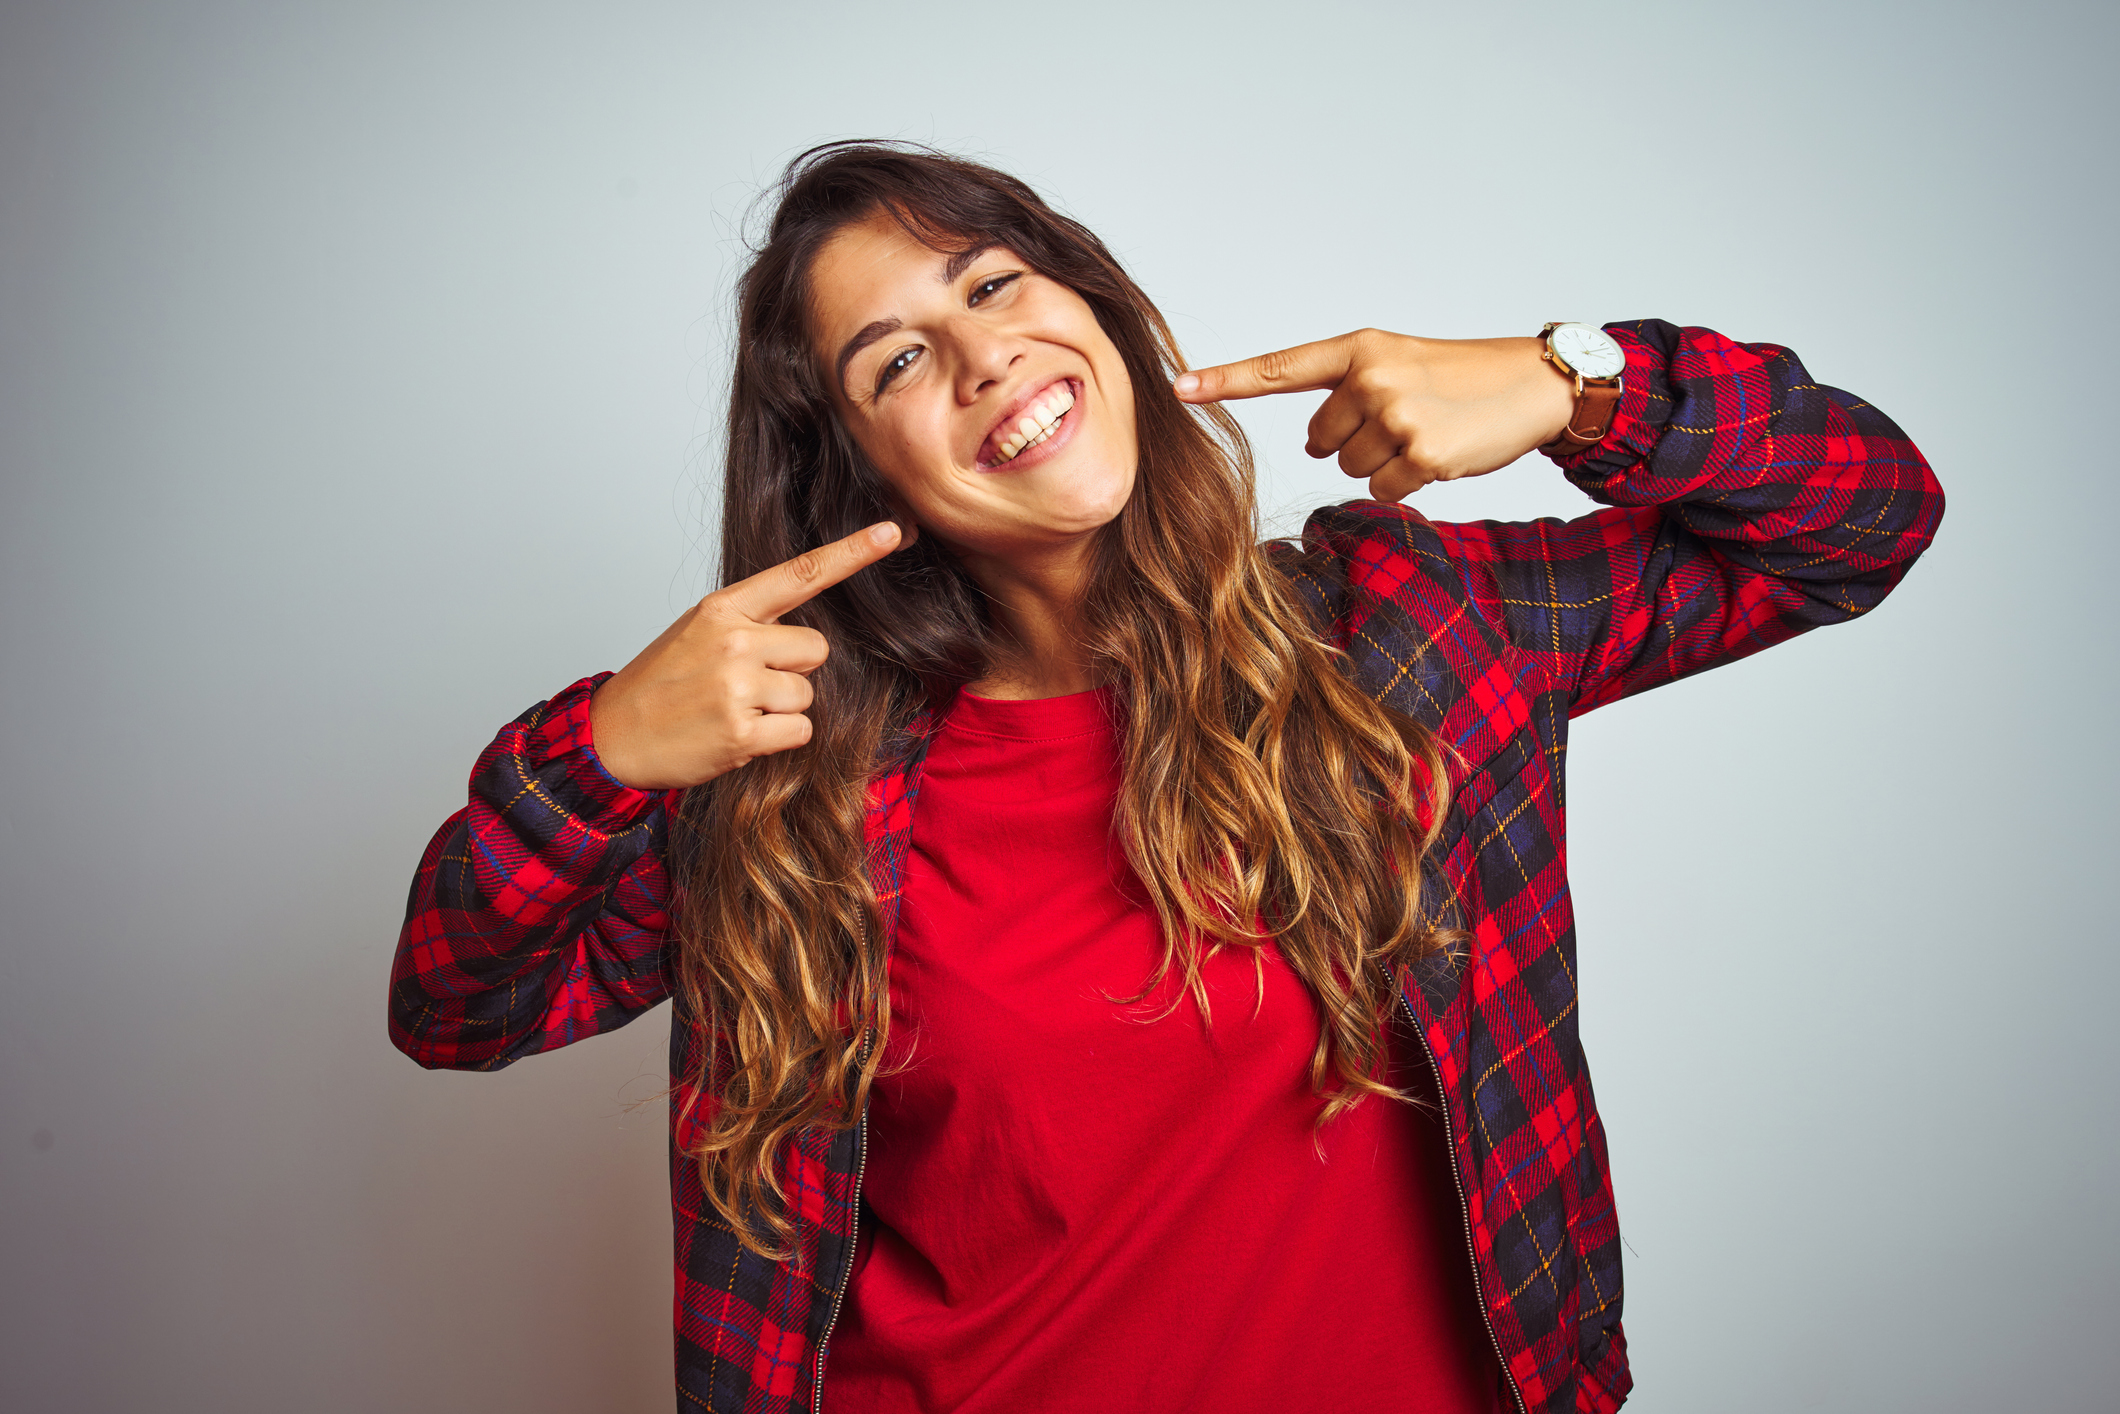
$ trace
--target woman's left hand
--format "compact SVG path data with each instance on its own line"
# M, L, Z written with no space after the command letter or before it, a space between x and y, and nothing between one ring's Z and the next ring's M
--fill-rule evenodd
M1553 440L1568 423L1574 408L1573 382L1543 357L1543 340L1526 337L1473 340L1437 340L1368 329L1182 375L1174 385L1181 401L1199 403L1307 390L1332 390L1310 421L1306 449L1315 458L1336 453L1346 475L1368 479L1374 499L1396 501L1431 482L1486 474Z

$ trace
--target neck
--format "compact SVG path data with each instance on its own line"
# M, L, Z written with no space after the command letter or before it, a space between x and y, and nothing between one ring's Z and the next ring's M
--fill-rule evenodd
M1091 537L1086 537L1041 553L1007 559L967 559L966 568L990 598L1001 641L984 674L967 688L980 696L1012 700L1047 698L1085 691L1100 685L1083 648L1078 616L1088 583Z

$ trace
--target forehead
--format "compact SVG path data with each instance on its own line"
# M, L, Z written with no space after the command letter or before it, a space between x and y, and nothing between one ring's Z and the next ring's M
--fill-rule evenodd
M946 299L950 287L968 267L987 253L1007 249L999 241L941 237L942 249L921 241L888 212L876 212L835 232L814 257L808 276L809 316L819 344L833 344L877 319L908 320L917 317L922 302Z
M808 284L813 319L821 340L834 345L874 318L905 315L899 306L918 297L939 295L946 286L943 270L950 255L917 241L891 215L879 212L840 229L830 237L814 259Z

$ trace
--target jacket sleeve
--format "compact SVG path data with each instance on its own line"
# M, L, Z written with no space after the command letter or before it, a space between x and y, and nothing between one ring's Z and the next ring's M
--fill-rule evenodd
M393 968L389 1020L391 1039L405 1053L429 1068L500 1069L519 1058L619 1027L665 997L669 886L663 860L668 818L682 792L650 793L623 786L601 767L590 739L588 699L607 674L583 680L509 724L480 756L471 779L468 806L447 820L430 843L415 876Z
M1606 440L1559 463L1572 483L1610 508L1570 521L1436 523L1434 528L1479 613L1566 690L1571 715L1760 650L1812 627L1853 618L1880 603L1932 539L1943 511L1943 495L1927 463L1898 427L1865 401L1814 381L1792 353L1775 345L1735 343L1711 331L1648 320L1607 327L1627 353L1626 390Z

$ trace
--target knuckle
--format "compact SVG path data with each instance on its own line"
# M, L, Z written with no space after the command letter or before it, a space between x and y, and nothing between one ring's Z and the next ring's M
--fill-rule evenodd
M817 548L805 551L789 562L790 570L797 580L803 583L810 583L822 577L827 572L823 554Z
M1275 351L1259 356L1254 362L1254 372L1263 383L1274 384L1286 381L1290 375L1292 361L1286 351Z
M1375 362L1387 352L1385 346L1391 337L1383 331L1370 326L1353 331L1345 338L1356 362Z
M750 630L742 628L732 628L721 637L719 646L724 656L733 659L741 659L750 656L756 648L755 636Z

